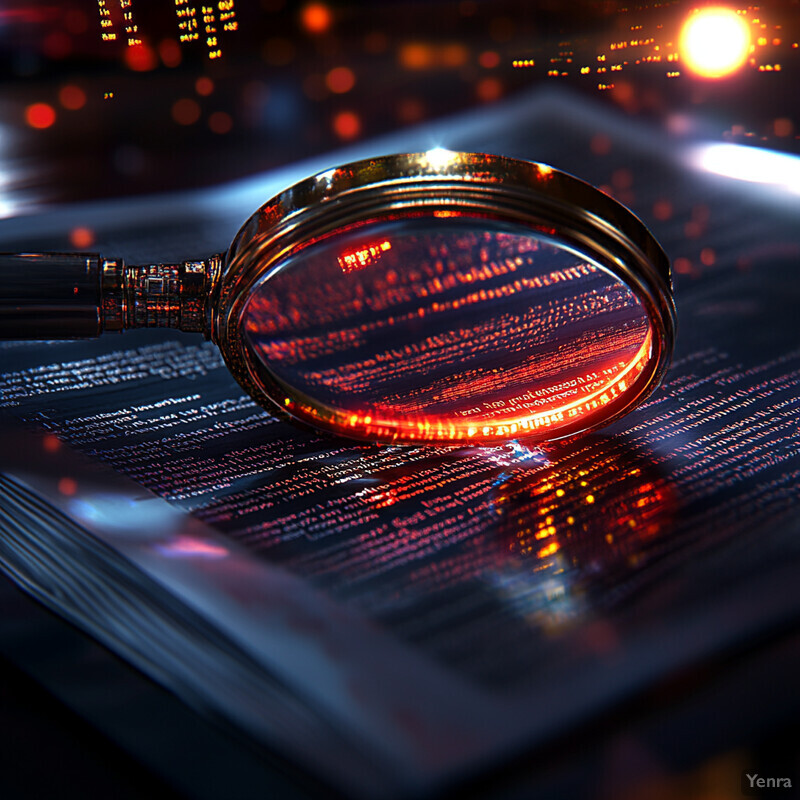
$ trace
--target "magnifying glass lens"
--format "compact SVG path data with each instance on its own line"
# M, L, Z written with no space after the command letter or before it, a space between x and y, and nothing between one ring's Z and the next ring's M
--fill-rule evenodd
M444 213L377 220L339 230L296 250L256 282L238 320L252 379L291 416L334 432L381 441L492 442L519 435L549 440L589 428L608 418L613 406L625 406L625 395L650 360L653 336L647 310L631 288L587 254L565 242L521 224Z

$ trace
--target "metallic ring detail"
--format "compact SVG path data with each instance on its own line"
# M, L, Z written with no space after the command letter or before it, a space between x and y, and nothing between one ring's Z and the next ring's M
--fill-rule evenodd
M633 213L604 193L577 178L543 164L490 155L436 150L425 153L394 155L352 163L303 180L266 203L243 226L229 250L216 292L211 334L237 379L261 405L273 406L287 389L278 382L265 388L249 364L240 328L240 318L252 287L280 263L305 245L344 227L386 215L404 216L457 214L524 225L535 235L550 235L590 255L636 295L646 312L653 335L634 382L609 405L602 421L558 432L557 438L604 425L640 404L658 385L666 369L674 346L675 316L669 259L648 229ZM320 406L316 415L326 428L333 429L331 408Z

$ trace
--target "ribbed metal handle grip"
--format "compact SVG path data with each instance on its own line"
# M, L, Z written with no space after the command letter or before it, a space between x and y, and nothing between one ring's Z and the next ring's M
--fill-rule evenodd
M101 295L100 258L97 254L31 253L0 254L0 339L68 339L97 337L101 331Z
M105 259L96 254L23 253L19 254L0 254L0 339L71 339L96 337L102 332L119 332L126 329L145 327L177 328L184 331L210 333L211 300L223 257L216 255L200 261L138 266L128 266L120 259Z

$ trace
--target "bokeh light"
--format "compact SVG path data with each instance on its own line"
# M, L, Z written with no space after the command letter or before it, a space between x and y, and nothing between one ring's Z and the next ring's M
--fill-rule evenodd
M351 90L355 84L356 80L354 72L348 66L341 66L331 69L327 74L325 80L326 86L331 92L340 94L345 93Z
M182 54L180 46L176 40L167 38L161 41L158 46L158 53L162 62L166 67L173 68L179 66L182 60Z
M682 27L679 42L679 49L682 61L689 70L699 76L707 78L721 78L732 74L744 64L750 52L750 31L746 20L732 9L721 7L700 9L689 16Z
M228 133L233 127L233 119L228 113L221 111L216 111L209 116L208 123L209 128L213 133L220 134Z
M25 115L26 123L31 127L37 129L45 129L50 127L56 122L56 113L53 107L46 103L35 103L28 106L25 111Z
M74 84L67 84L60 89L59 94L59 102L65 109L72 110L77 110L83 107L86 103L87 97L85 91L80 87Z
M124 59L127 67L133 71L142 72L150 71L154 69L158 66L158 59L154 50L148 45L144 43L140 43L125 48L124 55Z
M483 102L492 102L500 98L503 92L503 86L500 80L494 77L488 77L480 80L476 85L476 95L479 100Z
M183 98L176 101L173 105L171 110L172 116L175 122L181 125L191 125L197 122L201 113L200 105L194 100L190 98Z
M602 156L607 155L610 153L612 146L612 141L608 135L601 133L597 133L590 139L590 149L593 154Z
M500 56L498 52L492 50L488 50L481 53L478 60L481 67L488 69L496 68L500 63Z
M350 140L358 137L361 131L361 122L359 117L355 112L349 111L342 111L335 115L333 122L333 128L336 135L343 140Z
M440 54L441 64L445 67L452 68L461 67L467 62L469 55L467 48L463 45L458 43L452 43L444 45L441 49Z
M434 60L433 50L429 45L418 42L408 42L401 46L398 53L398 58L401 65L404 69L415 70L429 69L433 64Z
M206 76L199 76L195 82L195 90L198 95L204 96L208 96L213 93L215 86L213 80Z
M311 3L303 8L301 15L301 22L307 32L317 34L322 33L328 30L332 22L332 16L328 7L322 3Z
M58 482L58 491L65 496L72 496L77 492L78 486L77 482L72 477L62 477Z
M89 227L79 226L72 229L69 234L70 243L75 248L79 250L84 250L92 246L95 241L95 237L94 233Z

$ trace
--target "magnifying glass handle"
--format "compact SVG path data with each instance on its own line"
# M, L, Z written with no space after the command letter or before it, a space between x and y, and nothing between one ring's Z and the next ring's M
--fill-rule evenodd
M128 328L151 327L177 328L184 331L210 333L210 297L221 268L222 256L213 256L205 260L127 267L121 259L106 259L96 254L76 253L22 253L18 254L0 254L0 339L63 339L94 338L105 332L118 332Z

